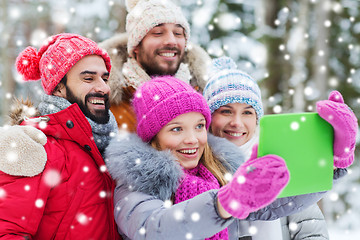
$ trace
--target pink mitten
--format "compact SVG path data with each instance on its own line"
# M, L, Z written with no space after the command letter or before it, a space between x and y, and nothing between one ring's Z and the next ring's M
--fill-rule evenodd
M247 217L250 213L258 210L266 206L274 201L280 192L287 184L289 180L289 173L284 160L280 157L275 155L267 155L256 159L257 149L253 149L253 153L250 159L240 166L235 173L232 180L226 185L221 188L218 193L218 200L226 211L236 218L243 219Z
M338 168L345 168L351 165L354 159L354 153L356 140L356 136L358 128L358 124L357 119L355 115L351 109L345 104L342 95L337 91L332 91L330 95L328 100L318 101L316 105L318 114L325 120L331 124L334 130L334 142L333 146L334 150L334 166Z

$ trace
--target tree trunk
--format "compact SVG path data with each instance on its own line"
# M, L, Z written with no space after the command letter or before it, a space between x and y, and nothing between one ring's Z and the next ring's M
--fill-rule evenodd
M305 33L307 33L309 28L309 1L299 1L300 8L299 6L298 22L296 27L293 32L298 36L303 37L300 41L298 39L292 58L293 71L292 75L293 85L290 87L293 87L294 91L293 99L292 103L294 112L301 112L305 111L305 105L306 101L304 97L305 82L307 78L308 73L306 71L307 51L309 46L308 41L305 37Z
M1 108L0 110L1 116L7 116L10 109L10 102L11 104L13 94L15 90L15 82L13 79L11 70L13 66L12 57L11 53L13 49L13 43L12 39L13 33L9 25L8 13L7 9L8 9L8 1L1 1L1 7L3 11L2 15L1 20L4 23L4 27L2 39L3 43L1 49L1 60L2 64L1 79L1 91L2 95ZM6 119L0 119L3 125Z
M277 17L278 12L281 8L279 1L273 0L262 0L262 8L267 10L263 12L263 20L265 34L262 40L267 49L268 54L267 59L267 63L268 77L262 82L260 84L263 96L264 112L267 113L273 113L272 104L269 104L267 100L270 97L282 92L284 85L280 85L286 78L284 71L287 67L284 58L283 54L279 48L280 45L283 44L284 39L276 34L276 27L275 21Z
M315 10L317 19L315 23L316 25L317 34L312 64L313 66L315 86L317 91L319 91L318 99L327 99L327 88L328 70L329 48L327 43L329 34L329 28L324 25L325 21L329 19L329 9L325 6L327 1L319 1L316 5ZM319 53L323 53L320 56Z

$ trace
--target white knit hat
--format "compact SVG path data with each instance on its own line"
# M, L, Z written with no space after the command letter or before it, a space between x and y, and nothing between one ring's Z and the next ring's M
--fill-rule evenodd
M128 52L131 56L134 49L142 40L149 31L156 26L163 23L169 23L180 24L184 29L186 41L190 36L190 29L189 24L183 14L180 8L173 3L169 0L126 0L126 5L128 13L126 20L126 31L128 34L128 41L127 46Z

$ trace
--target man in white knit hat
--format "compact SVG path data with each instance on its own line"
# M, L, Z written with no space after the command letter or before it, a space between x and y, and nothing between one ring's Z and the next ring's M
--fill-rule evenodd
M190 27L180 8L169 0L126 0L126 5L128 12L126 20L126 33L119 34L101 43L100 46L104 48L109 52L112 62L112 68L109 83L112 93L111 100L111 110L115 116L118 124L121 129L131 131L135 131L136 121L135 116L131 107L130 100L134 92L140 84L149 80L155 75L172 75L186 82L190 82L197 90L202 90L206 83L205 79L207 66L211 59L203 49L189 42L190 34Z

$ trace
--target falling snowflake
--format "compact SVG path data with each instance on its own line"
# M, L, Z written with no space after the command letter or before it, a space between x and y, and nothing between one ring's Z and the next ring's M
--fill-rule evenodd
M105 198L107 194L106 193L105 191L100 191L99 195L101 198Z
M291 123L290 126L291 130L295 131L299 129L300 128L300 124L297 122L295 121Z
M295 232L298 228L298 224L295 222L290 222L289 225L289 229L291 232Z
M224 174L224 177L226 181L231 181L232 177L233 177L231 173L228 172Z
M37 199L35 202L35 206L38 208L42 208L44 205L44 201L41 199Z
M246 182L246 178L244 176L240 175L240 176L236 178L238 179L236 179L239 184L244 184Z
M193 234L191 233L186 233L185 238L188 239L193 239Z
M46 185L50 187L54 187L58 185L60 183L61 179L61 178L60 174L58 170L49 170L44 173L44 180Z
M319 167L325 167L327 165L327 161L324 159L320 159L318 163Z
M146 231L147 230L143 227L142 226L139 230L139 232L141 235L145 235Z
M237 201L233 200L230 202L230 208L234 210L237 210L239 206L239 203Z
M11 162L12 163L18 161L18 157L17 153L12 151L8 151L6 154L6 157L7 161Z
M141 164L141 160L142 159L139 158L135 159L135 163L136 165L140 165Z
M165 208L169 208L173 205L171 200L165 200L164 202L164 206Z
M175 220L180 221L183 219L184 215L183 211L181 210L177 210L175 211L174 212L174 216Z
M334 202L339 200L339 194L335 192L331 192L329 196L329 199Z
M256 226L250 226L249 229L250 236L251 235L253 236L257 234L258 230Z
M282 111L282 107L279 105L275 105L273 108L273 112L276 113L281 113Z
M200 220L200 214L197 212L195 212L191 214L191 217L192 221L197 222Z
M101 165L100 168L100 172L106 172L107 170L107 169L106 165Z
M0 188L0 199L4 199L6 196L6 191L2 188Z
M42 120L39 124L39 128L41 129L45 129L47 126L47 122L43 121Z
M82 225L87 225L89 223L89 219L86 215L82 213L78 213L76 216L76 220Z

